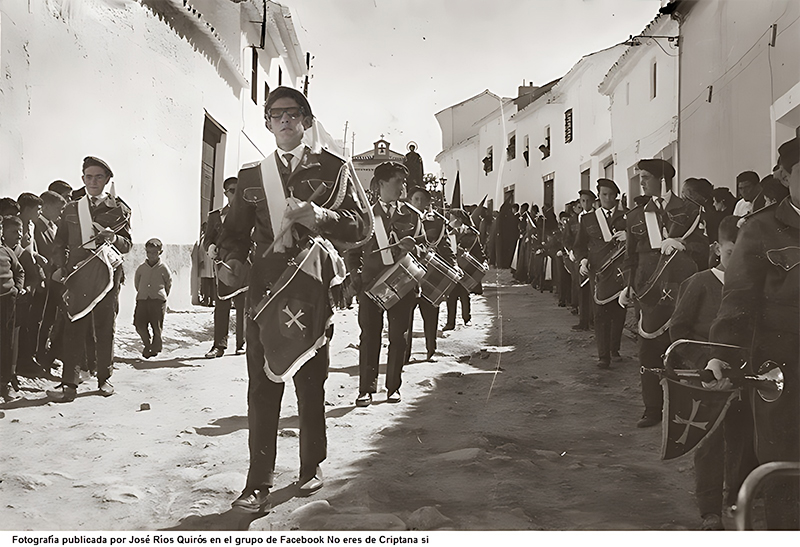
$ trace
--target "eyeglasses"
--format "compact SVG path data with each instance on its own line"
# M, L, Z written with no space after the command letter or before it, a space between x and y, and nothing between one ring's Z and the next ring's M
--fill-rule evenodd
M293 121L304 114L302 107L289 107L287 108L271 108L267 110L267 116L274 120L278 120L282 119L283 115L287 114Z

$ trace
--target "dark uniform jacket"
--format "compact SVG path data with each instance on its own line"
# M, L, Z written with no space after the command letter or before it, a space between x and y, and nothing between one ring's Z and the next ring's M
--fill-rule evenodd
M223 216L227 216L230 210L230 205L227 205L221 208L211 211L208 216L207 222L207 226L202 243L203 248L207 251L211 244L218 245L219 239L222 231L223 221Z
M292 248L280 253L271 252L266 256L262 256L274 240L267 199L261 176L261 162L244 166L239 172L237 188L226 217L218 244L220 251L219 259L225 261L235 259L244 263L250 256L252 263L249 275L248 303L258 303L286 268L289 262L308 242L311 232L297 223L293 228L298 235ZM368 213L360 207L355 182L349 178L343 160L324 150L314 155L307 147L298 166L290 173L274 154L261 161L277 162L284 188L285 197L291 195L305 202L321 184L326 188L312 201L325 209L326 219L317 226L320 235L328 239L344 242L355 242L363 237L368 225Z
M80 224L78 214L78 201L72 201L65 206L58 224L58 228L54 242L54 262L57 267L65 267L70 270L81 261L92 255L95 250L82 247ZM113 245L121 253L128 253L131 248L130 220L131 212L130 208L119 198L107 195L95 207L90 206L90 212L93 223L97 224L103 227L114 229L121 225L123 226L116 230L117 238ZM66 270L65 275L70 272Z
M682 239L693 225L700 212L698 206L672 194L663 211L651 200L645 205L631 210L627 213L626 266L634 290L638 292L656 269L661 252L659 248L651 249L645 218L645 212L656 212L659 226L662 230L662 239L666 231L666 238ZM703 253L707 248L707 238L698 225L684 242L688 254Z
M711 328L710 341L750 347L747 373L757 373L760 365L768 359L782 365L785 376L785 387L782 395L776 402L766 403L756 393L751 396L756 427L756 451L760 463L779 460L800 461L800 343L800 217L788 197L779 204L768 207L750 216L741 228L726 272L721 307ZM716 355L736 368L736 355L720 350Z
M614 240L608 242L604 242L602 231L595 213L592 212L581 216L577 235L573 246L576 262L580 263L583 258L589 258L590 269L596 271L620 243ZM618 204L612 211L611 216L608 220L609 229L612 234L619 231L625 231L626 224L625 213Z
M435 252L443 261L449 265L454 266L456 261L455 249L453 247L451 240L448 236L444 220L437 216L431 217L423 217L423 228L425 235L425 241L428 247Z
M380 248L374 232L372 236L362 247L350 250L345 257L348 272L360 271L362 283L365 288L388 267L384 265L381 252L372 252ZM422 228L420 216L402 201L398 201L397 206L392 216L385 223L389 244L394 243L406 236L416 237L422 234ZM380 200L371 206L376 224L386 218L386 213ZM395 263L405 254L398 245L390 249Z

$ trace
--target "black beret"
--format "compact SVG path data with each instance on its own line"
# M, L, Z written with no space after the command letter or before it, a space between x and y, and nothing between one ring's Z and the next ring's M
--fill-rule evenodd
M650 173L657 178L663 178L671 181L675 174L675 168L668 162L662 159L654 159L644 159L639 161L637 165L638 169L646 171Z
M265 102L265 115L275 101L281 98L288 98L294 100L304 112L305 116L313 117L313 115L309 102L303 93L293 88L283 86L279 86L270 92Z
M760 180L759 176L756 172L750 171L745 171L736 176L736 183L743 182L750 182L755 185L759 184Z
M579 195L586 195L590 196L593 200L597 199L595 193L588 189L582 189L578 191Z
M616 192L618 195L620 192L619 188L613 180L605 178L601 178L597 180L597 188L599 193L600 188L604 187L609 188Z
M95 166L103 168L107 172L109 177L113 177L113 173L111 169L107 163L101 159L93 156L88 156L83 159L82 171L85 171L88 167Z
M789 173L792 169L796 164L800 163L800 138L797 137L782 144L778 149L779 157L778 163Z

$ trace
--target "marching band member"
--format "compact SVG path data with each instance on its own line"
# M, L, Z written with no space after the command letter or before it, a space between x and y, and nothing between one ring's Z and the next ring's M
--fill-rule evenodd
M447 228L443 217L430 213L431 201L431 195L425 188L419 186L412 188L409 198L413 207L424 213L422 221L423 225L425 245L448 265L455 267L455 251L447 234ZM439 306L433 304L423 296L419 296L417 303L423 320L427 357L428 362L432 359L437 347L436 339L438 328ZM409 337L408 352L410 358L412 341Z
M378 366L383 325L384 310L363 291L385 271L394 265L415 247L415 238L422 234L422 224L419 215L399 199L403 196L408 172L404 165L394 162L384 162L376 167L371 187L378 197L372 208L375 221L374 234L364 246L350 251L347 256L348 269L358 292L360 337L359 354L359 392L355 402L358 407L365 407L371 404L373 395L377 390ZM402 369L408 356L411 334L411 321L418 291L414 290L404 296L387 311L389 341L386 380L387 402L396 403L400 401L400 391Z
M597 189L601 207L581 216L579 229L574 246L574 252L582 276L590 276L590 299L596 294L597 273L606 261L626 239L625 224L625 213L617 200L619 189L613 180L602 178L597 181ZM598 352L598 368L609 368L612 357L619 359L619 350L626 312L624 308L620 306L616 298L606 303L594 302L594 318L595 336Z
M478 263L485 263L486 259L480 239L480 233L473 225L471 217L462 209L450 209L450 224L455 230L455 246L457 258L467 253ZM470 293L483 294L483 288L480 279L471 290L459 281L447 297L447 319L442 331L455 330L457 303L461 302L461 314L464 325L468 325L471 320L471 312Z
M677 263L682 269L677 279L670 279L671 287L659 285L660 290L648 292L655 294L656 303L646 302L641 299L648 290L648 283L660 264L665 263L660 257L690 251L700 252L707 247L707 240L701 229L697 230L700 220L700 212L697 206L680 198L672 192L672 180L676 172L670 163L661 159L645 159L638 162L640 181L644 196L649 198L645 205L628 211L625 267L628 272L628 286L619 295L619 304L626 307L636 295L640 301L639 354L642 396L645 408L643 416L637 423L637 427L650 427L660 423L662 416L662 391L657 375L647 370L661 367L663 354L670 344L668 322L677 297L677 288L684 279L696 271L695 263L686 255L679 255L688 259Z
M131 210L122 200L105 190L114 174L105 161L89 155L83 160L82 177L85 187L85 196L66 205L59 221L54 244L54 262L65 282L71 281L89 293L88 302L80 300L77 293L70 297L68 283L67 295L70 318L65 322L63 337L71 343L65 343L62 352L63 367L61 388L47 393L55 402L67 402L75 400L81 365L87 358L86 340L91 328L95 328L98 390L102 396L111 396L115 390L108 381L113 371L115 322L118 305L119 286L122 275L122 254L129 252L131 246L130 223ZM113 268L112 279L92 277L89 264L99 259Z
M572 257L574 264L574 271L573 275L577 280L577 286L573 280L574 287L577 291L578 312L579 323L573 326L571 330L583 331L590 330L593 325L593 304L590 287L590 283L585 282L587 273L582 273L579 261L575 251L575 244L579 235L582 218L594 210L593 206L596 200L595 193L588 189L582 189L578 191L580 210L577 216L574 238L572 244Z
M762 363L770 360L780 365L784 375L784 390L778 400L767 402L757 394L751 394L750 401L755 430L754 443L758 464L776 461L800 461L800 361L798 350L800 346L800 203L800 139L795 138L780 146L776 178L789 189L790 195L778 204L766 207L748 217L740 229L736 245L726 270L721 305L710 331L710 341L750 347L746 370L739 369L736 354L720 348L706 367L714 372L715 380L705 387L724 389L732 384L727 376L735 377L745 374L757 374ZM784 480L765 481L764 495L768 529L798 529L800 518L798 511L799 487L796 478Z
M245 328L246 354L249 382L248 388L249 468L246 484L242 494L232 503L232 507L251 513L261 513L269 507L269 491L273 487L278 426L285 383L274 380L266 373L271 364L267 361L260 324L254 319L252 308L265 298L295 257L305 249L313 236L343 242L355 242L364 238L369 225L368 206L355 181L347 176L348 170L343 160L323 149L313 150L303 143L304 134L314 123L311 107L304 95L295 89L281 86L270 92L265 105L266 128L274 134L278 149L262 161L244 166L238 173L238 184L218 242L219 260L225 262L231 271L225 284L247 285L247 314ZM309 495L324 486L320 466L327 454L324 387L329 365L329 345L327 341L294 372L293 380L297 396L300 427L300 468L297 486L301 495ZM285 325L302 331L312 318L298 318L300 311ZM329 339L333 325L325 329ZM269 335L278 336L276 327ZM248 260L253 263L247 272Z

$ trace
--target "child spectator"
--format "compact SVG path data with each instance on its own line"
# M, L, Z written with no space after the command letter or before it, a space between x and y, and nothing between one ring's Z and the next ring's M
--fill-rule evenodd
M21 233L21 222L17 216L8 216L3 218L0 224L0 237L2 241L0 245L0 396L6 403L19 398L16 388L14 345L13 341L15 326L16 297L24 292L24 271L16 255L6 243L6 236L16 246Z
M8 197L0 198L0 218L7 216L18 216L20 212L19 204L12 198Z
M721 426L704 439L694 453L696 489L695 494L703 521L702 530L723 530L721 516L723 508L734 504L740 485L753 466L754 456L751 445L752 425L746 402L738 400L731 404ZM738 231L736 216L725 216L719 226L719 241L711 246L719 258L719 265L709 270L700 271L684 281L681 285L675 310L670 321L670 337L673 342L679 339L708 341L711 326L721 305L725 271L734 249ZM706 352L701 351L691 354L687 351L681 354L694 368L703 368L708 359Z
M162 349L162 330L166 307L166 301L171 289L172 281L169 269L160 261L163 245L159 239L153 238L146 242L145 247L147 259L136 270L134 281L137 297L133 323L144 344L142 355L145 358L156 356ZM152 328L152 340L150 330Z
M762 191L765 201L765 206L767 206L779 203L789 195L788 189L772 175L768 175L761 181L762 187Z

